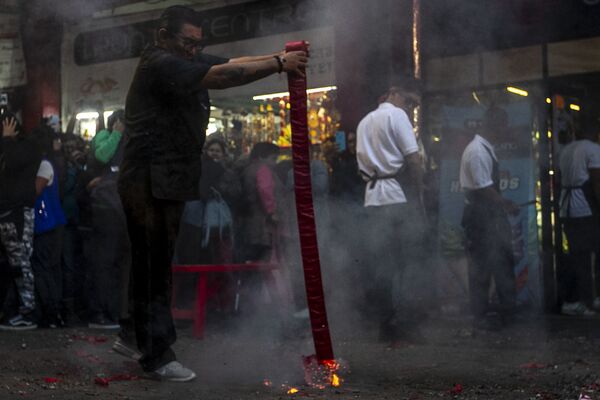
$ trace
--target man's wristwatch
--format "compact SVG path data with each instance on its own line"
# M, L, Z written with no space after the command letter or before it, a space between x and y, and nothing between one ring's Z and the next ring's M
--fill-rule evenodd
M282 73L283 72L284 62L281 56L277 55L274 56L278 64L278 73Z

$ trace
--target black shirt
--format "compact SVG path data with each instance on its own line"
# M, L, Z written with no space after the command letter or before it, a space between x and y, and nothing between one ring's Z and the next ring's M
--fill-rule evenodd
M210 102L207 90L201 86L201 81L212 66L228 62L228 59L203 54L199 54L194 60L189 60L155 46L148 46L142 54L126 100L126 122L128 139L121 171L121 180L127 180L128 169L146 167L151 169L151 182L153 195L158 198L178 200L188 200L196 198L200 171L200 159L210 114Z
M28 135L19 134L13 138L0 137L0 214L22 207L34 207L36 197L35 182L37 174L42 158L37 144L33 138Z

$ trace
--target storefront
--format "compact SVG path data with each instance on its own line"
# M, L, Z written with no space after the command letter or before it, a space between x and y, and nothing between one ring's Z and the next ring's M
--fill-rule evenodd
M311 62L307 72L309 87L309 121L312 143L318 143L334 133L340 118L334 107L336 93L335 62L335 36L330 16L331 10L316 0L290 0L277 2L263 1L241 2L220 8L202 9L205 19L203 26L207 53L227 57L268 54L282 50L287 41L304 40L311 42ZM115 109L124 107L126 94L142 49L153 40L155 20L158 16L157 11L99 18L76 26L66 27L63 44L63 119L65 123L75 110L79 121L78 132L89 140L94 135L98 104L102 103L106 116ZM251 145L259 141L270 141L285 147L290 145L289 104L286 75L281 74L244 86L211 93L213 104L208 133L221 135L229 141L236 153L247 152Z
M515 255L519 261L515 268L520 301L553 311L560 300L559 277L562 257L566 247L558 216L559 173L557 161L561 146L573 140L573 132L580 128L580 114L600 106L600 37L584 37L597 28L584 29L600 11L595 3L563 4L554 11L528 0L509 10L490 12L463 9L453 12L464 14L463 26L444 26L444 39L437 37L435 43L430 44L424 67L425 94L424 99L424 143L430 155L430 169L439 180L439 237L442 256L453 276L465 283L464 251L460 231L463 196L457 184L460 155L469 139L478 131L484 110L492 104L504 108L509 115L510 125L503 142L497 149L500 160L503 195L523 205L520 217L513 221ZM518 20L519 13L529 12L527 19ZM425 28L435 23L435 18L430 15ZM451 21L458 15L443 15L444 20ZM579 24L572 29L565 29L575 23ZM514 21L503 19L515 15ZM558 23L562 16L564 23ZM527 9L518 8L527 5Z

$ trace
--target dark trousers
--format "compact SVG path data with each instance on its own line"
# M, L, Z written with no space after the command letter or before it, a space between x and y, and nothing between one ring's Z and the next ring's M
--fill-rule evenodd
M599 296L598 291L600 287L600 272L597 267L597 263L592 264L600 252L600 221L594 217L584 217L582 218L568 218L563 221L563 226L569 245L569 250L563 259L565 263L561 265L559 278L562 300L568 302L582 301L590 307L595 297Z
M74 303L76 298L78 303L82 303L84 299L83 292L83 283L85 279L84 265L83 260L82 237L79 228L75 225L68 224L64 227L62 261L62 282L63 299Z
M122 270L129 271L128 266L130 262L130 249L126 223L124 215L120 210L115 210L111 208L93 207L92 212L93 229L92 234L93 257L90 261L91 265L88 278L91 284L89 286L92 290L89 305L91 316L105 315L110 321L118 321L121 316Z
M63 228L59 227L50 231L34 236L33 250L31 263L35 279L36 305L36 309L38 317L41 321L52 322L56 321L59 315L62 297L62 277L61 268L62 236Z
M489 293L493 277L499 302L498 311L508 314L514 312L516 301L516 282L514 272L514 259L512 247L512 230L507 217L504 213L498 210L491 210L484 207L466 206L463 221L467 242L467 249L469 257L469 279L470 299L472 311L475 318L483 318L490 309Z
M146 371L152 371L163 365L176 359L171 347L177 338L171 312L172 273L171 262L184 203L179 201L161 200L152 196L149 169L141 168L135 171L129 171L127 179L122 179L119 183L119 190L127 221L132 254L130 292L130 306L137 344L143 355L139 362Z
M419 297L429 294L417 289L421 286L421 278L427 273L423 271L418 274L411 273L421 269L421 255L424 227L423 220L414 204L401 203L397 204L366 208L369 230L368 235L364 237L365 245L368 250L367 266L372 273L371 284L367 281L363 284L371 286L367 291L367 295L378 320L382 323L391 323L408 328L410 323L417 322L417 309L420 302ZM396 296L394 292L394 286L395 282L398 289Z

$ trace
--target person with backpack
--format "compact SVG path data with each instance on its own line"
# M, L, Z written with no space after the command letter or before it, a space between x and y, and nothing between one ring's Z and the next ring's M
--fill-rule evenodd
M180 264L224 264L233 262L234 227L233 206L238 201L241 191L241 183L239 179L228 166L227 161L228 156L225 142L219 138L208 139L205 145L202 158L203 172L199 183L200 199L186 202L180 226L175 255L176 262ZM233 295L230 290L232 286L232 274L214 274L209 277L209 286L216 289L217 297L216 307L219 311L227 313L233 310ZM188 280L179 283L179 290L181 294L176 301L186 302L190 301L188 294L193 293L195 289L195 280Z
M233 204L237 202L241 192L241 183L239 179L227 165L227 149L224 141L218 138L208 140L205 145L202 159L203 165L203 173L199 182L200 200L187 202L184 210L177 248L176 257L179 263L188 264L201 263L206 264L231 262L233 258L233 227L234 223L232 211Z
M60 202L59 189L60 178L57 170L49 159L49 155L53 152L53 135L49 132L39 132L38 140L44 157L38 170L35 184L37 196L35 207L34 238L31 263L35 279L36 305L36 318L38 322L47 327L54 328L64 325L61 315L62 285L62 275L61 264L63 227L67 222Z

